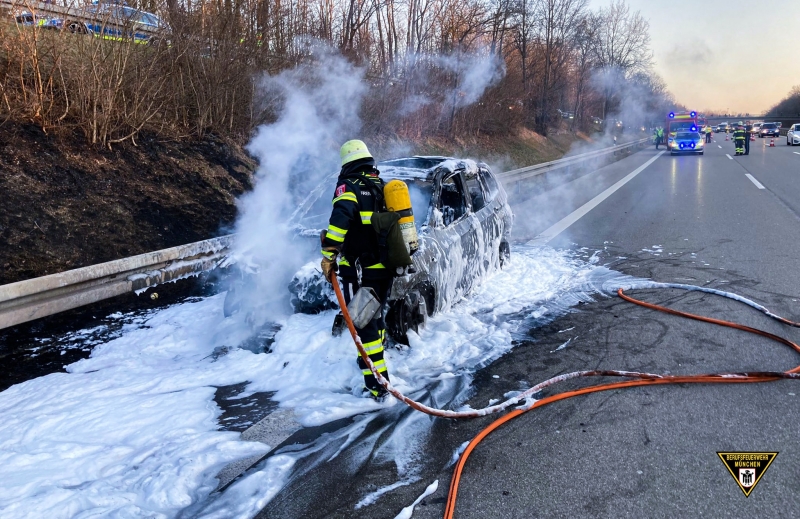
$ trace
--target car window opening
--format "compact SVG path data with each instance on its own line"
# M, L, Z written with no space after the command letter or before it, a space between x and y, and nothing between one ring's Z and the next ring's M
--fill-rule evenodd
M465 215L467 210L465 194L458 173L445 179L441 184L440 203L440 209L442 213L443 221L444 225L447 226L455 222Z
M483 190L478 180L477 176L473 174L474 175L468 176L466 181L468 192L469 192L473 211L476 212L485 207L485 199Z

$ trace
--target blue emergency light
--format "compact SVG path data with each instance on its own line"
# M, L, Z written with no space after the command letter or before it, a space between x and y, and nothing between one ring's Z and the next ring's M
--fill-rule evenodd
M696 117L697 113L696 115L696 112L692 111L691 113L690 111L690 114L692 118Z
M691 129L692 132L696 132L697 131L697 127L693 125L690 129Z
M669 114L669 118L674 118L675 115L674 112L670 112Z

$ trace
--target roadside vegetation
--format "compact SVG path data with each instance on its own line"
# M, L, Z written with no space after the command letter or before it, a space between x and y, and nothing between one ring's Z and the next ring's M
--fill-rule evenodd
M800 85L795 85L790 91L784 99L767 111L766 115L769 116L779 117L784 116L795 118L800 117Z
M264 87L263 77L325 61L333 53L343 56L361 72L363 91L353 94L353 107L363 124L360 134L381 157L415 153L475 156L509 168L560 158L575 143L603 130L603 123L626 113L639 121L674 104L661 79L653 73L647 21L620 0L598 10L589 9L587 0L263 0L129 1L130 6L157 14L167 26L152 45L128 39L109 40L85 34L15 23L9 12L0 15L0 191L6 196L0 210L0 283L6 283L210 237L221 232L236 219L236 196L250 188L254 164L243 150L257 126L277 120L281 100ZM76 5L73 0L56 0L57 5Z
M366 93L356 107L365 123L363 137L390 135L413 141L434 136L512 135L524 127L544 135L566 118L570 130L587 129L593 118L606 119L634 92L641 111L658 110L672 102L662 80L653 73L647 21L620 0L598 10L589 10L587 0L299 0L288 3L277 0L198 1L182 3L145 1L130 4L158 14L168 25L155 46L18 25L8 16L0 27L0 82L3 86L0 120L30 120L47 132L62 129L79 130L90 144L107 145L132 140L143 130L165 138L202 137L211 133L245 143L256 126L275 119L275 104L259 87L259 78L326 56L318 50L320 42L363 68Z

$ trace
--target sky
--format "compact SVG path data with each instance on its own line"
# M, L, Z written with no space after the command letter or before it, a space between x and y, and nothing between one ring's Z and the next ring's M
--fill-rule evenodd
M638 10L650 23L651 46L655 57L655 70L665 81L677 100L690 109L715 112L760 114L784 98L792 87L800 83L800 0L663 0L626 0L632 11ZM611 0L589 0L592 8L609 5Z

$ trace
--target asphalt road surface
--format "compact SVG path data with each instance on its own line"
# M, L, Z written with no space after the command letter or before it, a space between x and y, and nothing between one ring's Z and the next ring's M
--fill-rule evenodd
M534 410L502 426L479 445L467 463L461 481L455 518L615 517L793 517L800 508L800 380L755 384L658 386L626 389L577 397ZM703 156L673 156L650 148L515 205L518 240L577 250L600 251L600 262L624 273L663 282L695 284L736 292L800 322L800 150L777 138L775 148L760 139L752 143L750 156L733 157L733 144L717 133ZM800 364L800 356L785 346L742 332L655 312L611 297L587 304L541 328L536 329L510 353L478 373L470 405L483 408L489 399L559 374L584 369L622 369L674 374L758 370L786 370ZM426 443L420 446L420 459L432 460L418 482L383 495L375 505L353 510L364 490L396 481L392 467L360 473L356 480L341 481L335 463L320 467L286 487L258 517L394 517L438 478L440 488L416 507L413 518L442 517L453 468L447 462L455 450L495 419L465 421L436 420ZM665 290L638 290L634 296L682 310L735 321L800 341L800 330L785 327L739 303L704 294ZM745 497L719 458L716 451L751 451L780 453L749 496ZM592 210L572 214L595 199ZM551 389L558 392L577 386L566 384ZM574 338L565 349L555 350L568 338Z

